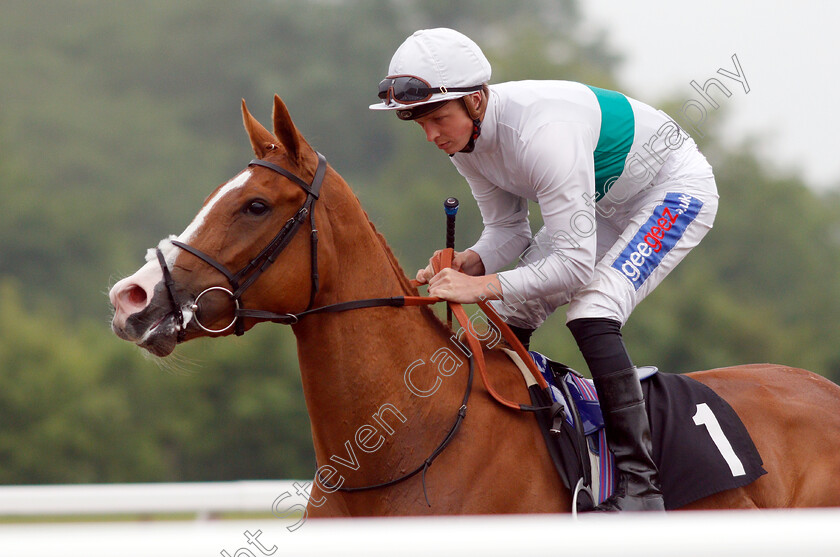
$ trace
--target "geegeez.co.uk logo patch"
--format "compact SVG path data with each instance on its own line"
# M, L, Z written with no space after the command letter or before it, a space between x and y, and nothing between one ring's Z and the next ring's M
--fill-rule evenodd
M637 291L682 236L687 227L697 216L704 203L686 193L667 193L662 203L655 208L652 214L613 263L612 267L622 273L632 284Z

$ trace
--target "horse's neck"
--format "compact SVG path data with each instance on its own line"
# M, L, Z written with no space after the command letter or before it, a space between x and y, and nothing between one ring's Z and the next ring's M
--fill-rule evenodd
M452 332L426 307L370 308L340 313L311 315L295 325L302 378L319 469L329 484L350 487L370 486L393 480L419 467L439 447L461 409L470 367L460 346L451 340ZM556 512L568 507L568 497L554 471L550 458L533 450L542 440L530 417L513 413L490 400L480 382L476 381L468 415L451 447L442 452L428 476L436 484L434 512ZM343 198L330 199L321 222L325 224L324 252L330 253L331 267L324 270L324 287L319 304L414 293L390 250L371 225L349 188ZM403 514L427 509L417 477L386 491L376 490L354 494L330 493L326 499L336 506L322 514ZM503 394L527 398L521 375L502 372L502 366L511 367L502 353L486 354L488 371ZM512 505L511 500L526 490L532 493L558 493L558 498ZM498 487L500 479L505 486L493 500L484 497Z
M333 454L347 459L346 441L351 443L357 456L365 456L357 443L360 429L362 437L370 433L369 447L382 435L386 440L400 428L415 427L451 420L458 406L450 394L463 390L463 380L453 380L436 391L434 405L410 391L405 379L406 371L416 361L428 363L431 356L448 342L449 332L429 309L415 307L398 308L370 308L310 316L295 326L302 377L319 464L326 463ZM408 281L388 248L348 189L342 198L331 197L326 214L325 249L329 250L331 263L317 305L354 300L411 294ZM439 383L431 366L414 373L415 380L425 388ZM386 459L379 458L396 449L388 444L377 452L377 462L399 461L401 456L393 454ZM367 465L366 469L374 477L381 472ZM424 424L419 423L421 413Z

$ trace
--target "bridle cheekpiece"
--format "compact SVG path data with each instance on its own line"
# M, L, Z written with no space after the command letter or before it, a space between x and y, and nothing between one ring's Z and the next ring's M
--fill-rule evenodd
M170 240L173 245L197 257L224 275L228 280L230 287L216 286L209 287L197 295L191 304L186 305L179 302L175 284L160 248L156 250L163 274L164 282L174 309L179 342L184 339L186 332L184 312L186 306L192 311L195 322L204 331L215 334L223 333L234 326L236 335L242 335L245 331L244 318L268 319L289 324L297 322L297 314L276 314L259 310L250 310L242 307L241 296L275 261L292 240L308 216L311 226L311 283L310 298L307 310L311 308L319 288L317 257L318 232L314 220L314 205L319 196L327 165L325 157L317 152L318 163L312 182L308 183L295 174L276 164L260 159L251 160L248 166L258 166L270 169L292 181L308 194L303 204L274 237L251 261L234 274L227 267L199 249L177 240ZM235 307L233 320L224 328L212 329L201 323L197 315L200 299L206 294L213 291L226 292L234 302Z

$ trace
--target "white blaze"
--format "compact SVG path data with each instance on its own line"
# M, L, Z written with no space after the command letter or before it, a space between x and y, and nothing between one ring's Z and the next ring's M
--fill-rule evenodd
M157 247L161 250L167 262L170 266L174 264L174 260L178 252L171 243L171 239L176 239L185 244L190 244L196 234L205 222L207 217L214 208L216 204L228 194L244 186L246 182L250 179L252 173L250 169L247 169L242 172L233 178L218 190L214 196L206 203L192 221L178 237L171 236L161 241ZM154 250L149 250L146 257L147 261L156 257Z
M246 169L221 187L216 193L202 208L193 220L178 237L172 235L160 241L157 247L160 249L168 266L172 267L179 251L170 241L176 239L185 244L190 244L196 234L203 225L216 204L228 194L244 186L251 176L251 169ZM155 262L154 266L160 271L160 267L157 263L157 255L155 249L148 249L146 256L146 262ZM194 316L192 309L187 305L182 308L185 326L191 321ZM151 331L147 331L140 343L144 341L150 335Z

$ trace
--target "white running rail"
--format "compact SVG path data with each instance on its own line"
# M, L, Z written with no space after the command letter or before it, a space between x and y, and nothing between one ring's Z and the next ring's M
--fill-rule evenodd
M283 509L303 500L292 481L248 481L211 483L135 484L0 487L0 555L23 555L38 557L238 557L285 556L408 557L467 556L498 557L544 555L626 557L791 557L837 557L840 553L840 508L772 511L723 511L581 515L577 520L568 515L521 515L313 520L298 516L284 521L270 516L273 503L283 495ZM266 518L223 520L148 520L158 514L189 513L208 518L224 513L263 512ZM141 520L109 522L52 522L56 516L139 515ZM14 517L30 517L17 524Z
M286 480L280 481L244 481L222 482L109 484L98 484L18 486L0 486L0 521L4 517L32 517L98 515L136 515L191 514L201 519L224 513L265 513L270 515L274 501L285 493L290 494L283 499L283 509L289 509L296 503L306 504L306 498L296 492L307 493L302 488L312 482Z

